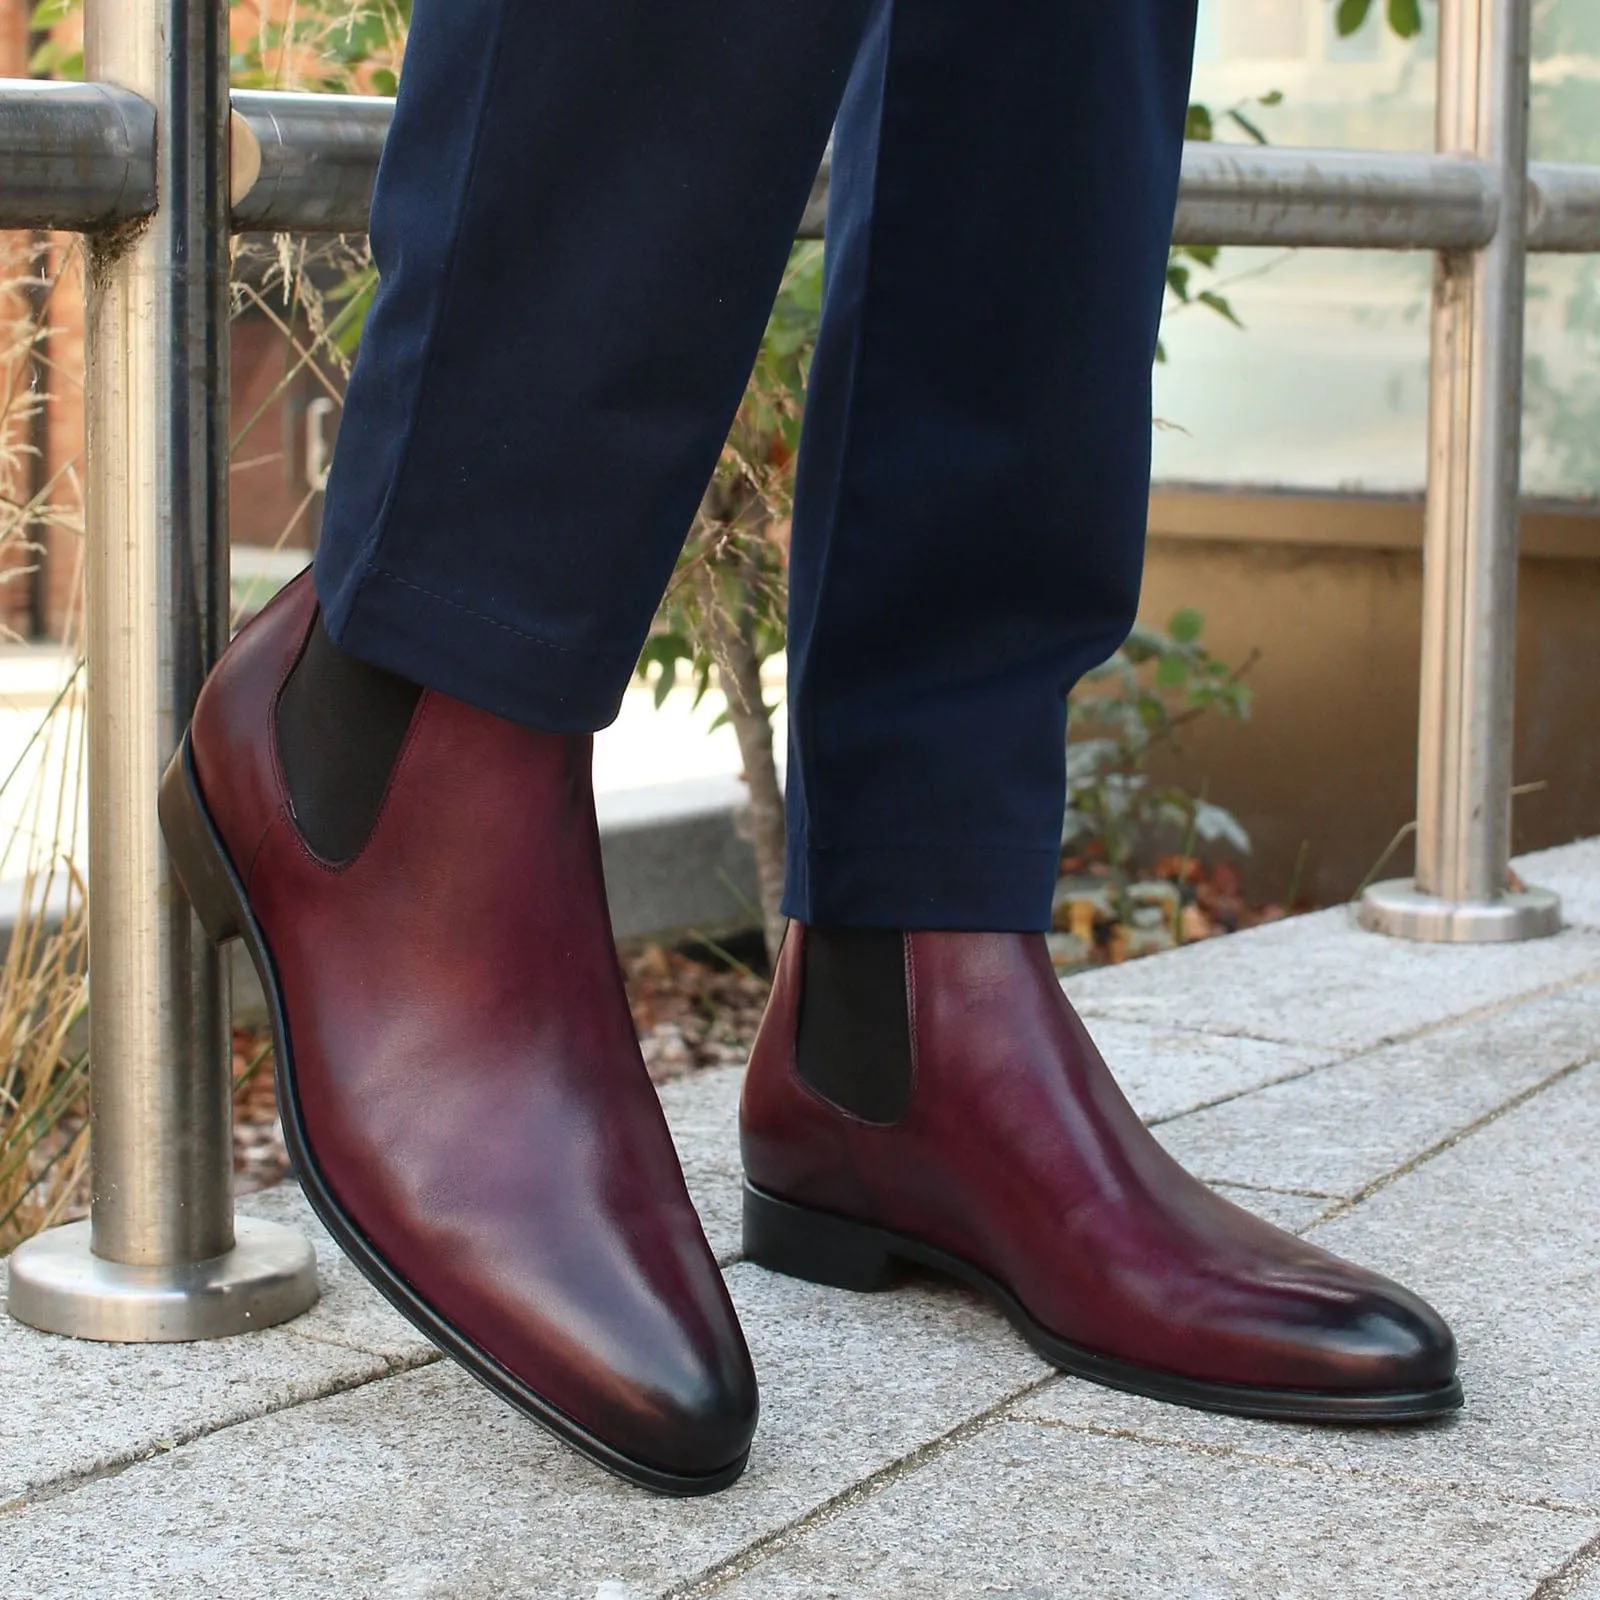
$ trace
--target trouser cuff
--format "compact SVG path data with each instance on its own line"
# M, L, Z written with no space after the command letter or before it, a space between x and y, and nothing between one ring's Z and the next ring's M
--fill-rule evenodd
M783 913L806 924L957 931L1041 931L1049 929L1060 849L985 847L955 842L889 847L828 849L811 847L791 853Z
M494 715L554 733L592 733L616 718L638 654L592 651L551 644L509 624L377 567L347 574L324 570L331 564L318 557L316 578L327 630L339 648L408 679L460 699Z

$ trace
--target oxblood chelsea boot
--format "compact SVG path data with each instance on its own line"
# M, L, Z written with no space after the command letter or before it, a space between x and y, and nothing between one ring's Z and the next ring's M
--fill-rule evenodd
M675 1150L639 1051L611 938L590 783L590 739L535 732L434 692L421 692L370 833L346 862L319 858L298 829L279 757L275 726L283 687L312 634L317 607L309 576L301 576L238 636L204 686L191 727L162 785L161 816L175 867L208 934L246 940L272 1010L284 1134L311 1205L358 1267L432 1341L502 1397L617 1475L661 1493L696 1494L726 1486L743 1470L758 1411L754 1372L733 1307L685 1187Z
M808 960L808 929L791 925L742 1095L746 1256L773 1269L854 1290L886 1287L901 1262L931 1267L965 1280L996 1301L1035 1349L1065 1372L1155 1398L1248 1416L1333 1422L1395 1423L1455 1410L1462 1402L1453 1336L1436 1312L1412 1293L1236 1208L1176 1165L1128 1105L1061 989L1040 934L936 932L817 937L817 960Z

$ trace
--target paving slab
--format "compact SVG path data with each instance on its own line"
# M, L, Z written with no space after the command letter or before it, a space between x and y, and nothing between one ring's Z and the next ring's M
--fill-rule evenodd
M1413 1285L1446 1311L1461 1338L1468 1410L1457 1420L1421 1429L1355 1432L1246 1423L1134 1399L1048 1373L993 1312L960 1290L920 1281L885 1296L843 1296L734 1264L728 1274L762 1375L764 1418L749 1474L728 1494L685 1505L630 1491L550 1440L433 1353L342 1260L292 1187L243 1200L241 1210L300 1224L317 1244L325 1300L289 1327L211 1345L118 1347L55 1340L0 1320L0 1593L26 1600L104 1596L575 1596L582 1600L701 1596L1150 1595L1349 1596L1436 1593L1600 1600L1600 1244L1600 931L1484 951L1409 945L1360 933L1336 911L1073 980L1068 986L1141 1112L1230 1198ZM738 1253L737 1067L667 1085L662 1100L712 1245L725 1262ZM1559 889L1577 917L1600 891L1600 849L1587 844L1523 860L1524 876Z
M745 1069L736 1066L701 1071L661 1086L660 1097L684 1170L686 1182L713 1251L725 1266L737 1258L741 1250L742 1172L738 1141L738 1107Z
M1201 1033L1191 1029L1106 1018L1091 1023L1092 1035L1130 1102L1147 1122L1165 1120L1304 1073L1339 1059L1339 1051L1303 1045L1290 1045L1244 1037Z
M1065 988L1084 1017L1144 1022L1175 1031L1243 1035L1345 1052L1368 1048L1477 1010L1587 975L1600 977L1600 934L1579 928L1525 943L1465 947L1425 944L1384 937L1358 928L1349 909L1342 907L1187 946L1161 956L1069 977Z
M0 1308L0 1507L51 1484L110 1469L208 1431L326 1395L393 1370L390 1359L346 1344L304 1338L291 1330L299 1324L201 1344L118 1345L61 1338L22 1326ZM330 1310L336 1319L341 1301L337 1283L327 1285ZM0 1296L5 1289L5 1264L0 1261ZM0 1594L16 1593L0 1579Z
M597 1594L650 1594L696 1576L1048 1374L994 1314L963 1292L922 1286L870 1297L828 1292L740 1265L728 1277L764 1383L762 1427L748 1472L731 1491L699 1501L666 1501L622 1485L544 1435L446 1362L227 1430L0 1520L0 1564L5 1592L36 1600L216 1595L303 1600L489 1595L590 1600ZM114 1563L83 1562L86 1527L100 1550L117 1552Z
M1342 1216L1309 1230L1308 1238L1410 1284L1448 1317L1460 1341L1466 1406L1455 1420L1413 1429L1330 1430L1230 1419L1123 1396L1066 1379L1022 1405L1022 1413L1206 1448L1225 1448L1294 1463L1475 1490L1600 1511L1600 1251L1600 1069L1586 1066L1388 1186Z
M1161 1126L1157 1135L1178 1160L1202 1177L1280 1189L1310 1189L1350 1196L1559 1071L1600 1054L1600 983L1588 983L1360 1056Z
M440 1358L438 1351L380 1296L342 1252L316 1218L297 1183L291 1180L267 1190L239 1197L236 1211L295 1228L310 1240L317 1254L321 1299L310 1312L284 1326L304 1338L341 1345L382 1357L392 1365L412 1365Z
M1301 1194L1222 1183L1212 1183L1212 1187L1234 1203L1291 1232L1302 1233L1339 1202L1338 1197Z
M1600 837L1519 857L1513 864L1525 882L1553 890L1562 897L1563 918L1569 925L1600 929Z
M1288 1600L1378 1600L1446 1593L1454 1600L1523 1597L1595 1533L1597 1519L1476 1496L1442 1495L1422 1489L1080 1433L1038 1424L1000 1422L791 1540L726 1584L699 1591L722 1600L906 1600L927 1595L1004 1597L1008 1600L1145 1600L1168 1596Z

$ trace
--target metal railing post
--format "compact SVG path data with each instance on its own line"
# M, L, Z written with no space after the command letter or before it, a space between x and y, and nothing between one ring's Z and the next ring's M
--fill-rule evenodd
M156 111L156 210L147 221L99 239L91 251L88 334L87 604L90 850L92 1220L52 1230L22 1245L13 1256L8 1301L15 1317L51 1331L112 1340L194 1339L245 1331L294 1316L316 1300L315 1256L301 1235L274 1225L234 1219L231 1197L231 1061L227 988L220 958L204 940L169 868L156 817L157 782L189 716L204 675L227 639L229 612L227 525L229 182L226 0L91 0L84 23L88 71L144 98Z
M1441 152L1474 154L1489 167L1502 201L1494 238L1475 252L1442 252L1437 259L1433 300L1415 881L1393 880L1369 888L1359 909L1362 923L1375 931L1440 942L1513 941L1557 932L1561 924L1559 899L1545 890L1509 888L1522 375L1528 211L1528 102L1530 78L1530 0L1441 0L1437 140Z

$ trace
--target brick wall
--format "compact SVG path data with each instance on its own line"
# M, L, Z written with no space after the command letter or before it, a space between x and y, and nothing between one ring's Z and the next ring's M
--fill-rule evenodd
M81 523L84 437L84 311L82 246L76 235L51 235L50 274L54 284L49 303L47 352L49 360L50 405L46 467L54 486L52 498L66 526L52 526L46 533L43 605L44 632L50 637L63 638L74 629L79 590L82 553Z
M319 398L328 397L327 387L306 368L291 372L298 358L286 335L266 317L246 315L234 323L232 334L232 436L236 442L230 474L230 535L235 544L313 548L320 519L321 495L312 492L308 458L309 429L317 419L324 438L331 441L337 418L318 418L311 409ZM310 339L302 328L299 339Z
M31 497L32 473L27 450L32 438L28 420L20 414L31 385L33 366L26 339L28 296L17 280L26 276L29 263L29 240L26 235L4 234L0 236L0 500L5 532L0 544L0 628L17 633L28 633L31 599L25 524L19 524L19 512ZM17 76L26 72L27 20L22 0L0 0L0 75Z

